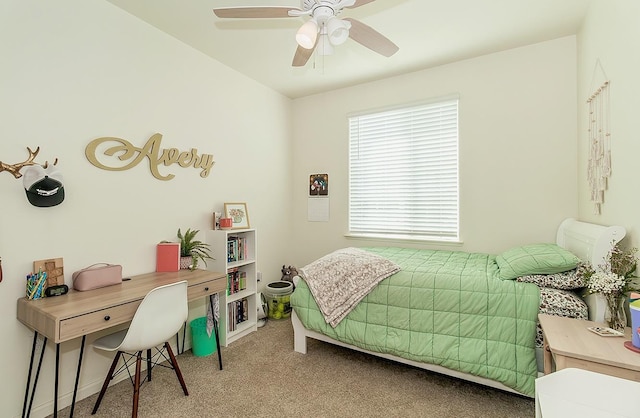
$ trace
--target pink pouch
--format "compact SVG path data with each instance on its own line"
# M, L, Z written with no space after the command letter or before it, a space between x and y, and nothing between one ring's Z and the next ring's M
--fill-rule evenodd
M72 277L74 290L85 291L122 283L122 267L123 266L105 263L97 263L73 273Z

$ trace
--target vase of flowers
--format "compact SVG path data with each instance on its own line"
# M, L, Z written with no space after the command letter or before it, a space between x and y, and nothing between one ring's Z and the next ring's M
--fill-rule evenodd
M624 329L627 324L627 318L624 306L625 296L619 296L611 294L612 295L605 295L606 304L607 308L605 312L605 320L610 328L621 331L624 331Z
M626 324L626 316L624 311L625 287L625 277L612 272L596 271L589 277L587 288L590 293L599 293L603 296L606 303L605 320L610 328L617 330L623 330Z
M623 331L627 322L626 314L624 308L624 302L629 292L636 290L632 282L638 261L636 257L637 248L633 248L625 250L615 245L609 253L606 263L595 268L591 266L582 266L581 272L587 284L587 291L590 293L599 293L604 297L606 304L605 320L610 328Z

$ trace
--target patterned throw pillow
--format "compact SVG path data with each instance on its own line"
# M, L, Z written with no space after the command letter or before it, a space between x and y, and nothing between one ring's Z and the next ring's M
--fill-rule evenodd
M578 274L578 269L574 269L566 272L545 275L541 274L523 276L516 278L516 281L536 284L539 288L551 288L563 290L569 290L578 289L586 287L586 281L583 276Z
M544 314L587 320L588 318L588 308L583 299L573 292L568 290L562 290L542 287L540 290L540 304L539 313ZM542 332L539 322L537 325L536 347L543 347L543 342Z

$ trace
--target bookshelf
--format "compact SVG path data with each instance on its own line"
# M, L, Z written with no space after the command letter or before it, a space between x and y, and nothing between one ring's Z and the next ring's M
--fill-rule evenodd
M208 260L207 269L213 271L223 271L227 273L227 290L220 297L220 344L226 347L234 341L252 332L257 330L257 235L255 229L236 229L234 230L211 230L207 231L206 239L212 251L213 260Z

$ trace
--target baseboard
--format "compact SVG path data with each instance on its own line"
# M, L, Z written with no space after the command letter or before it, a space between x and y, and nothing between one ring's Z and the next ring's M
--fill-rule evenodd
M77 402L94 394L99 392L102 386L104 377L102 379L80 386L79 385L76 401ZM34 405L31 412L31 417L36 418L45 418L49 416L53 413L54 403L52 398L51 400L39 405ZM60 410L70 406L73 398L73 392L72 391L65 393L59 393L58 402L58 410ZM127 374L121 374L114 379L112 385L129 378Z

